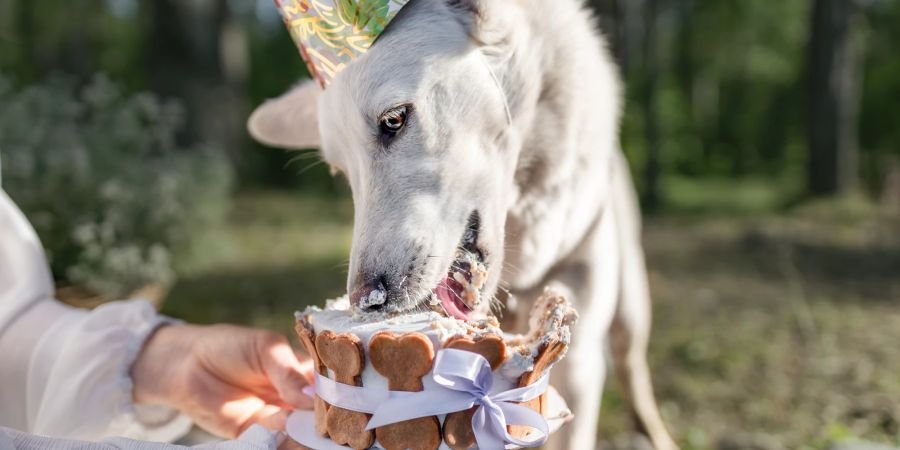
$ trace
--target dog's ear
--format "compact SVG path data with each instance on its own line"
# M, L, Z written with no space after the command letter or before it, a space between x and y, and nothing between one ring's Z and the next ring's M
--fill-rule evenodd
M444 0L449 8L458 14L464 24L468 26L472 37L483 46L493 46L502 45L511 31L513 19L511 15L515 10L503 5L505 1L491 0Z
M249 132L254 139L263 144L275 147L293 149L318 148L320 144L320 138L318 126L318 99L321 92L320 86L312 80L306 80L279 97L267 101L261 105L253 112L248 121L247 126Z

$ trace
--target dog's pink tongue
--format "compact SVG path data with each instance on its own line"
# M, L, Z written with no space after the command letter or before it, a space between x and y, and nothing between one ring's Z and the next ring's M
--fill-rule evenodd
M458 282L447 275L434 290L435 295L438 297L445 312L452 317L461 320L469 320L469 309L463 305L459 298L460 293L462 289Z

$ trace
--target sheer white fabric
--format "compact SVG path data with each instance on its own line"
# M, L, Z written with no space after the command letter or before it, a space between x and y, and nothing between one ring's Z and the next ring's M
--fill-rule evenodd
M6 193L0 189L0 450L12 446L19 449L46 448L116 448L127 449L176 447L139 441L171 441L187 432L191 424L187 418L168 408L133 405L129 370L148 335L167 320L157 314L151 304L142 300L113 302L89 311L69 307L55 300L52 279L41 244L33 229ZM281 434L255 428L241 440L222 443L223 448L273 448L274 439ZM93 444L79 441L98 441L111 436L122 437Z
M161 443L149 442L117 437L94 442L49 438L21 432L12 429L0 427L0 450L138 450L267 450L277 448L286 438L283 433L277 433L271 432L258 425L254 425L249 428L236 440L206 444L190 447Z

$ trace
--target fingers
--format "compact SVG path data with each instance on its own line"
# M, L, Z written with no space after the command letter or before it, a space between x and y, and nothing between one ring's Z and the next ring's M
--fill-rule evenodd
M234 439L252 425L257 424L274 431L283 431L286 425L286 421L291 411L276 405L268 404L260 398L252 396L226 402L220 405L216 414L204 414L199 417L193 417L199 426L214 434L230 439Z
M260 358L264 370L284 402L296 408L307 409L312 408L312 400L302 392L304 387L309 386L312 372L312 364L308 360L302 363L298 359L294 351L285 338L276 334L277 338L271 338L261 350Z
M303 352L294 349L294 354L300 363L303 372L308 381L312 384L314 380L314 372L315 368L313 359L308 355Z
M300 359L300 369L302 374L307 381L307 384L313 384L313 378L314 364L312 360L308 358Z

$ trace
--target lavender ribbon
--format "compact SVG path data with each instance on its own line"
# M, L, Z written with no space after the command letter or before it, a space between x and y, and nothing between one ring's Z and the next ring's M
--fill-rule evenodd
M439 388L416 392L380 391L342 384L316 373L315 389L318 396L331 405L373 415L367 425L367 430L416 418L448 414L478 406L472 418L472 427L479 449L502 449L514 446L527 447L536 447L544 444L549 435L549 427L542 415L528 407L516 404L534 399L544 393L550 384L547 374L531 385L494 394L490 394L493 383L493 375L488 360L475 353L453 349L444 349L437 352L432 375ZM519 425L534 428L542 434L541 439L531 440L518 439L508 434L507 425Z

